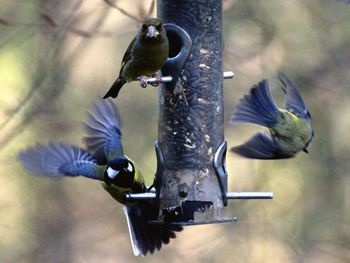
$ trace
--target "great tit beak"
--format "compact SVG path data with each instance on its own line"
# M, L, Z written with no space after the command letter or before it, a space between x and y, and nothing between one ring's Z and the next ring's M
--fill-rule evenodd
M156 38L159 34L158 30L154 27L156 26L149 25L151 26L148 26L146 36L149 38Z
M309 153L307 149L305 148L302 150L306 153Z

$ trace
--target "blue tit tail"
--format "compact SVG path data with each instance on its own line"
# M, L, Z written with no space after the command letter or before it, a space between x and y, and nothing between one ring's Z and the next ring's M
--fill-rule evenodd
M272 127L278 122L280 114L279 110L277 106L271 97L267 80L263 80L252 88L249 95L245 95L240 101L238 105L235 109L231 119L232 124L239 123L248 123L261 125L267 127Z
M246 142L244 144L231 148L231 151L237 154L247 158L254 159L260 159L264 160L271 159L280 159L289 158L293 157L293 154L283 153L279 150L276 144L271 137L269 133L265 132L260 132L256 134Z
M135 256L139 256L140 255L144 256L148 253L153 254L155 250L160 250L163 243L164 244L168 244L170 240L175 238L176 236L175 232L184 230L181 226L169 225L149 224L148 221L156 219L158 212L155 208L156 206L144 203L140 203L136 205L125 206L124 210L127 220L133 251Z
M125 78L119 77L113 84L109 90L105 95L103 98L104 99L108 98L109 97L116 98L118 96L119 92L122 87L126 82Z

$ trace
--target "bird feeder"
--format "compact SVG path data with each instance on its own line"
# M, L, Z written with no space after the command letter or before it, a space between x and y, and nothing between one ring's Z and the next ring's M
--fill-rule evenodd
M159 91L159 132L156 144L157 168L155 183L156 192L128 195L128 200L154 199L159 207L158 219L150 223L187 225L230 222L236 218L225 218L224 209L230 199L272 199L273 193L262 193L248 192L240 193L227 191L227 172L225 163L227 144L224 139L223 124L223 79L233 77L233 72L223 72L222 12L222 1L204 0L157 0L158 16L165 24L169 41L170 49L168 61L162 70L163 76Z

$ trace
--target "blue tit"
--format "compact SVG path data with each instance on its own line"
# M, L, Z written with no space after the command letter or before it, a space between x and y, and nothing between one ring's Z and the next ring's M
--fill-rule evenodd
M18 158L24 167L33 174L56 178L68 176L74 177L78 176L82 176L101 181L103 187L114 199L123 204L129 230L133 251L135 255L146 255L160 249L163 244L168 244L171 239L176 237L174 231L181 231L182 227L166 225L157 225L147 223L151 220L157 219L158 213L158 206L153 202L135 202L131 203L126 201L126 193L143 193L147 191L142 174L131 159L124 155L121 141L120 120L118 112L112 101L99 99L93 106L91 113L89 113L86 125L87 136L84 138L87 150L75 146L58 143L50 143L46 146L41 145L25 150L18 155Z
M307 153L307 149L314 137L314 132L312 126L311 116L297 89L291 81L283 74L279 72L278 77L282 84L282 89L286 95L285 102L285 109L280 109L271 97L267 80L263 80L252 88L249 95L245 95L240 101L238 105L235 109L231 118L232 124L243 123L247 123L261 125L269 129L257 133L244 144L231 148L232 151L246 158L259 159L276 159L291 158L297 153L302 150Z

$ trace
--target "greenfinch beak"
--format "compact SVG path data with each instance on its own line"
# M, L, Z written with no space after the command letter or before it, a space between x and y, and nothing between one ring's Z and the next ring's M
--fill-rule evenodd
M156 26L149 25L151 26L148 26L146 36L149 38L156 38L159 34L158 30L154 27Z

